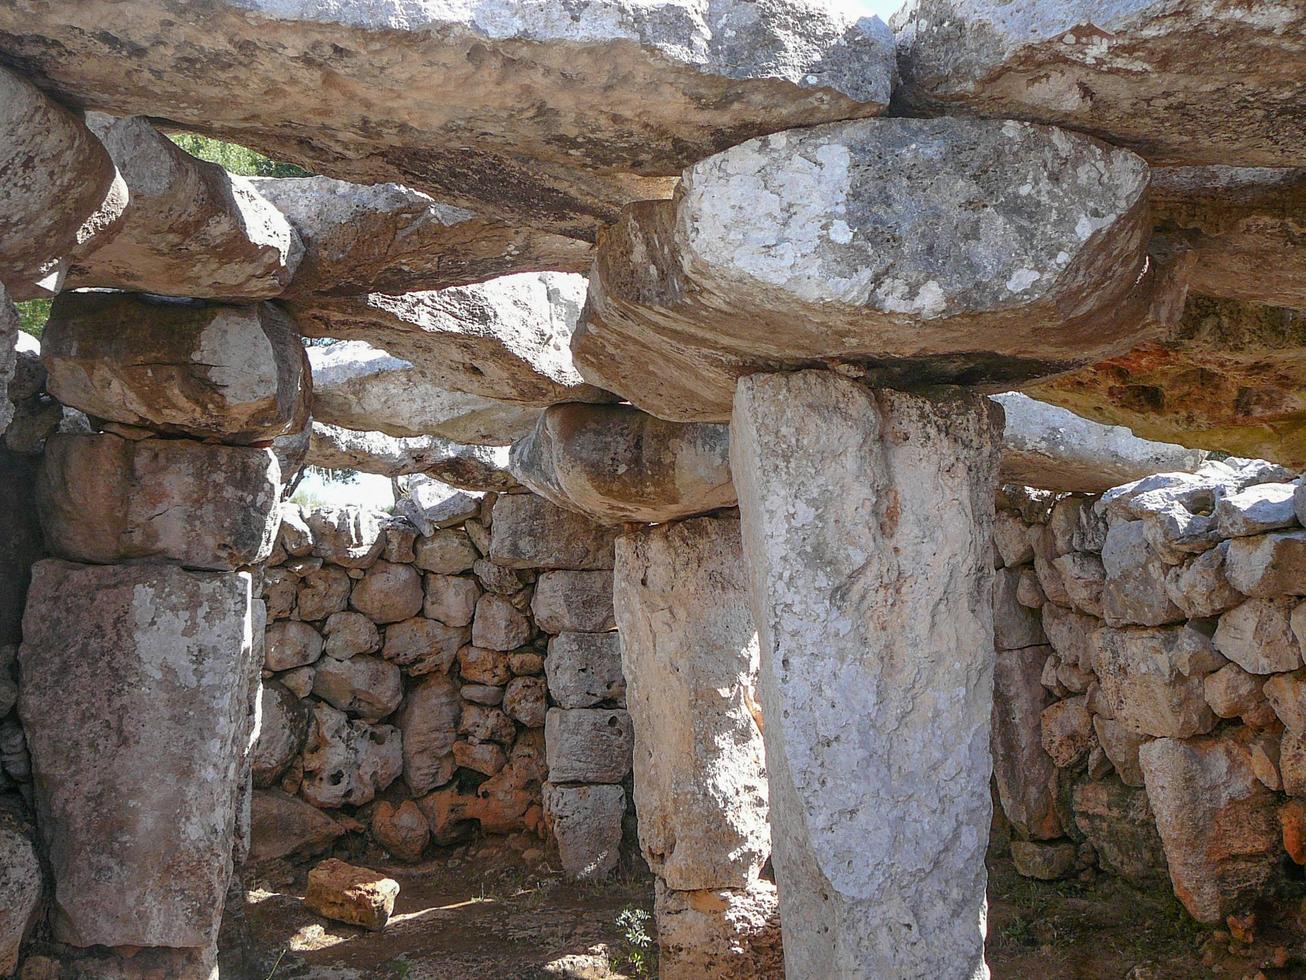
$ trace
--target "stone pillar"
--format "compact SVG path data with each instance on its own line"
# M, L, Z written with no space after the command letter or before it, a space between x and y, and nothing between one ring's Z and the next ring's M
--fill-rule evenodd
M641 848L658 881L656 905L662 980L782 977L775 889L758 876L770 853L765 759L755 694L758 652L736 518L702 518L644 529L617 539L614 600L630 714L634 729L634 794Z
M954 388L915 394L867 388L833 373L807 371L784 375L752 375L739 382L732 419L732 469L740 500L743 542L761 648L760 694L764 714L775 872L779 891L787 976L795 980L908 977L984 979L985 857L991 813L989 748L993 660L991 527L1001 432L1000 414L980 397Z

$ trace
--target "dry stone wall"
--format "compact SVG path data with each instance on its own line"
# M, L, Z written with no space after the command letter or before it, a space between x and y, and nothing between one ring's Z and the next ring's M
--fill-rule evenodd
M545 859L546 840L556 840L561 866L575 877L600 877L615 868L620 858L632 742L612 610L613 533L531 495L453 494L399 507L408 517L393 518L352 508L301 513L295 505L285 505L276 548L263 579L269 615L261 704L261 729L254 756L254 861L303 856L324 850L344 834L354 832L400 861L416 862L433 846L452 845L480 833L507 834L536 861Z
M1007 487L999 496L995 528L994 612L996 648L993 729L994 777L1002 809L1011 827L1011 855L1020 873L1051 880L1097 866L1142 885L1168 883L1194 918L1210 924L1243 912L1275 886L1287 858L1303 859L1301 815L1306 808L1306 487L1281 468L1261 463L1211 463L1191 474L1161 474L1118 487L1100 496L1056 496Z

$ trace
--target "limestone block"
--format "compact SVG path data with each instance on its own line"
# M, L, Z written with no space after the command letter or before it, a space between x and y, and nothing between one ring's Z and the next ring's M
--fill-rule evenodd
M376 560L385 547L384 514L352 506L335 508L317 508L309 516L307 521L313 541L312 555L346 568L369 568Z
M1035 839L1051 839L1061 836L1062 830L1056 799L1056 767L1042 744L1040 715L1053 700L1040 682L1040 674L1048 652L1047 647L1029 647L999 652L995 663L992 726L993 773L1003 813L1019 832Z
M1099 618L1104 615L1103 596L1106 576L1104 564L1097 555L1081 552L1071 552L1055 559L1053 563L1071 603L1080 611Z
M480 559L474 563L473 570L477 579L487 591L502 595L513 595L521 590L526 581L525 574L514 569L497 565L488 560Z
M311 692L316 670L314 666L301 666L282 673L278 675L278 680L297 697L301 699L306 698Z
M508 660L510 669L515 676L539 676L545 673L545 655L535 649L527 648L510 654ZM577 706L588 706L586 705L573 705Z
M0 975L16 976L20 948L38 919L44 890L42 871L36 848L27 830L17 819L0 813Z
M1167 867L1164 849L1146 792L1141 789L1141 774L1138 783L1124 783L1114 778L1078 783L1073 790L1072 803L1075 824L1093 846L1100 866L1140 887L1153 886L1167 879Z
M5 69L0 71L0 147L0 280L16 300L53 293L61 287L63 270L60 260L77 245L87 242L115 227L127 203L127 189L104 147L79 118L41 93L31 82Z
M390 295L381 293L314 299L290 303L290 309L305 336L365 341L407 361L421 363L426 376L440 387L538 408L560 401L610 401L612 395L584 382L572 362L569 344L586 297L586 278L576 274L543 272L509 275L472 285Z
M458 651L459 673L464 681L478 684L500 686L506 684L512 675L508 654L501 651L468 645L463 647Z
M1003 568L994 572L993 597L994 637L997 650L1002 651L1043 645L1047 643L1038 611L1027 607L1019 602L1016 594L1020 578L1020 570L1016 568Z
M295 618L298 583L298 579L284 568L265 568L263 598L266 605L269 620L286 619Z
M433 674L409 691L396 720L403 737L403 771L405 783L414 795L422 795L452 779L454 767L452 753L462 710L457 683L443 674Z
M1150 196L1158 228L1158 245L1193 252L1196 259L1189 274L1191 288L1200 294L1267 303L1277 306L1306 308L1306 252L1299 237L1299 224L1294 218L1306 204L1306 169L1225 166L1154 168Z
M119 119L94 112L86 120L106 148L128 189L128 202L116 227L71 251L65 288L104 287L147 293L239 301L271 298L283 293L304 251L297 234L284 215L262 197L247 178L231 174L222 166L192 157L139 116Z
M1093 728L1099 744L1114 768L1118 777L1127 787L1143 787L1143 778L1138 759L1138 749L1148 738L1139 735L1121 723L1096 714L1093 718Z
M1205 454L1182 446L1139 439L1127 427L1101 424L1082 418L1067 410L1015 391L993 396L1003 407L1006 419L1003 437L1004 448L1000 473L1002 481L1066 492L1098 493L1154 473L1197 469Z
M545 725L545 744L550 782L620 783L631 770L633 732L629 714L625 710L605 709L571 709L551 708L547 714Z
M456 490L441 482L423 475L417 475L404 482L405 495L397 502L395 513L405 518L423 535L429 536L437 529L452 527L478 515L480 508L480 494L472 495Z
M1191 555L1205 553L1220 542L1220 534L1214 514L1194 514L1180 503L1173 503L1160 509L1150 510L1141 518L1144 523L1144 535L1149 545L1166 565L1183 564ZM1149 495L1144 494L1139 497L1140 501Z
M464 705L461 719L458 729L459 733L481 742L495 741L505 746L512 744L516 731L516 726L510 717L498 708L469 703Z
M595 880L605 878L615 870L619 862L622 833L622 821L626 807L625 790L619 785L599 785L571 786L545 783L543 796L545 816L558 847L562 869L568 877L581 880Z
M1233 731L1220 736L1181 740L1169 738L1156 739L1140 748L1140 761L1176 895L1198 922L1215 923L1251 902L1275 874L1281 849L1275 798L1253 774L1249 749Z
M1011 855L1016 871L1023 876L1045 881L1052 881L1069 875L1073 870L1077 852L1076 844L1067 841L1049 842L1012 840L1011 845Z
M293 856L303 856L319 853L345 832L342 826L318 809L306 802L276 790L255 790L252 795L252 844L249 859L251 864Z
M1290 731L1284 731L1281 737L1280 744L1279 762L1282 779L1283 791L1291 796L1298 797L1306 796L1306 740Z
M311 555L313 546L312 533L298 505L290 501L284 501L281 506L279 527L276 543L288 556L303 557Z
M506 446L532 429L540 409L455 390L437 380L424 365L425 358L415 358L416 364L360 340L348 340L308 349L313 378L313 416L316 421L353 430L373 431L396 437L433 436L468 444Z
M729 427L724 425L667 422L627 405L586 405L573 403L550 406L540 417L533 430L514 444L510 464L514 475L527 487L559 506L610 523L626 521L657 523L735 506L736 498L728 469Z
M1199 3L1132 0L1107 6L1066 4L1009 5L996 1L921 0L894 16L902 83L897 95L910 109L1029 119L1092 132L1112 142L1132 147L1156 163L1278 167L1299 165L1306 127L1291 114L1306 90L1306 77L1297 69L1306 53L1306 15L1293 5L1276 6L1269 17L1247 17L1244 9L1213 9Z
M496 706L503 704L506 689L502 687L478 684L464 684L460 689L459 694L462 699L481 705Z
M1264 675L1249 673L1235 663L1230 663L1204 678L1204 694L1213 711L1221 718L1242 718L1249 724L1262 724L1275 715L1265 699L1263 691L1265 680Z
M1186 676L1181 669L1184 664L1184 630L1174 628L1128 629L1103 628L1097 635L1097 647L1092 668L1100 683L1100 695L1109 709L1109 718L1140 735L1186 737L1210 731L1217 721L1206 700L1202 675Z
M630 205L599 243L585 318L572 342L582 375L659 417L683 421L722 421L728 418L736 379L751 373L837 361L881 384L958 383L996 389L1121 353L1147 328L1157 281L1145 255L1147 166L1139 157L1075 134L1011 121L889 119L836 123L750 140L687 168L674 199ZM982 243L977 249L956 249L958 240Z
M737 520L701 518L648 529L618 538L614 589L628 707L634 730L634 799L639 818L640 844L649 866L668 887L681 890L744 888L757 877L770 852L764 747L756 711L757 635L752 619Z
M1107 623L1112 626L1158 626L1181 621L1185 618L1183 611L1169 599L1165 586L1165 566L1147 543L1144 523L1140 521L1116 523L1108 532L1102 553L1102 560L1106 575L1103 590L1103 607Z
M480 558L480 553L472 543L465 530L453 529L436 530L431 536L419 539L415 549L415 566L420 569L438 574L453 575L469 571Z
M495 504L489 557L492 562L511 568L572 569L585 570L611 568L613 563L613 543L619 529L599 525L582 516L562 509L534 494L512 494L501 497Z
M1236 537L1249 536L1296 525L1293 501L1296 484L1266 483L1246 488L1235 493L1223 495L1216 501L1215 512L1220 534L1224 537Z
M1096 661L1096 633L1102 626L1102 622L1093 617L1049 603L1041 606L1042 625L1051 645L1062 660L1082 669L1092 670Z
M316 807L330 809L346 804L356 806L369 802L396 779L404 769L404 757L400 730L390 725L370 725L361 720L351 719L343 712L324 702L316 702L313 708L303 759L304 777L300 792L304 799Z
M1017 515L1007 511L996 511L994 522L994 543L1003 567L1012 568L1029 563L1033 560L1033 550L1029 542L1028 525Z
M472 642L475 646L500 651L508 651L523 645L530 639L532 628L530 620L505 597L493 594L484 594L477 601L475 615L472 627Z
M1041 741L1044 749L1058 768L1069 768L1084 760L1096 742L1086 696L1077 696L1055 702L1043 710L1040 717Z
M1046 599L1039 584L1035 569L1030 566L1024 566L1019 569L1020 573L1017 586L1017 599L1021 604L1033 609L1041 609L1045 603Z
M579 571L555 570L541 573L537 579L531 605L531 611L539 628L553 634L564 632L605 632L616 628L613 611L613 573L607 570Z
M427 474L453 486L472 490L509 491L521 488L508 471L508 452L506 448L463 444L436 436L396 437L374 431L358 431L314 421L312 425L306 464L329 469L349 469L393 478L413 474Z
M332 614L324 624L323 631L325 638L324 653L339 660L345 660L361 653L374 653L381 649L381 636L379 631L368 617L358 612L347 611Z
M1287 728L1301 735L1306 735L1306 671L1299 670L1291 673L1277 674L1264 683L1263 693L1277 716Z
M302 579L297 595L298 614L301 620L310 621L323 620L346 609L352 586L352 581L344 569L333 566L324 566L308 573Z
M454 742L453 751L454 764L458 767L491 776L503 769L508 759L502 746L492 743L481 743L465 741Z
M398 707L403 698L402 676L399 667L385 660L370 655L359 655L344 661L326 657L318 663L312 690L314 695L348 714L357 716L367 722L375 722L388 715Z
M503 697L503 709L515 721L528 728L538 728L544 725L548 706L546 681L540 677L515 677L508 682Z
M471 624L481 592L476 579L464 576L452 576L433 573L425 575L424 583L425 597L422 614L451 627L464 627Z
M388 920L400 890L398 882L370 870L348 864L331 857L309 871L304 901L305 906L322 916L373 931L381 931Z
M48 373L47 390L61 402L98 418L167 432L240 444L264 441L303 428L307 421L310 383L306 356L294 325L280 309L269 304L230 306L107 292L69 292L56 297L42 339L42 361Z
M619 701L625 698L626 684L622 669L622 656L619 633L614 632L597 634L563 632L550 639L544 665L549 693L558 707L565 708L585 708L595 706L605 701Z
M1251 673L1262 674L1294 670L1302 665L1302 648L1290 625L1290 616L1296 603L1290 598L1274 599L1250 599L1221 615L1213 638L1214 644L1221 654Z
M321 657L324 647L324 641L320 633L308 623L295 621L285 621L272 624L266 631L264 665L267 670L280 671L314 663Z
M420 860L430 836L428 823L421 810L413 800L405 800L397 807L387 801L380 802L373 813L371 831L374 838L390 854L403 861L416 862Z
M665 980L783 980L785 974L778 904L775 885L759 879L746 888L678 892L657 881L655 895L655 915L658 927L659 969Z
M1281 595L1306 595L1306 529L1271 533L1255 537L1235 539L1229 543L1225 572L1230 584L1244 594L1255 597L1267 597Z
M363 573L363 577L354 584L350 597L350 604L374 622L381 624L395 623L413 617L421 611L424 599L421 574L413 565L391 563L379 559Z
M262 685L259 704L259 728L251 759L252 774L255 786L265 788L273 785L304 747L308 724L308 710L298 697L279 682L267 682Z
M104 564L137 560L169 561L199 569L230 570L264 561L271 552L279 524L280 469L270 449L206 445L181 439L150 439L135 441L108 434L84 435L55 435L47 441L36 498L47 545L55 555L71 560Z
M1244 596L1229 584L1225 572L1229 543L1223 542L1217 546L1170 569L1165 574L1166 591L1172 602L1191 618L1208 618L1217 616L1244 601Z
M863 387L834 373L757 374L740 381L732 422L732 472L740 500L742 534L761 652L760 676L774 863L779 891L787 973L795 977L983 975L984 853L992 813L989 787L993 652L991 527L1000 451L1000 417L990 401L971 393L944 389L927 396ZM948 499L945 509L924 502Z
M36 493L37 460L15 454L0 447L0 485L6 488L7 505L0 510L0 646L19 643L21 636L21 623L32 564L46 554L35 505Z
M239 758L252 733L247 715L256 623L250 574L194 572L163 565L87 566L49 559L35 565L20 647L20 716L31 756L38 818L54 880L53 936L73 945L206 947L215 941L230 874L237 800L243 786Z

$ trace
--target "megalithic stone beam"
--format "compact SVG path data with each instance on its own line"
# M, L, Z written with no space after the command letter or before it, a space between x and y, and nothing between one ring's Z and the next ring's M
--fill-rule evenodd
M990 821L990 725L994 655L990 545L1000 446L1001 412L981 396L954 388L914 394L869 388L831 372L808 371L784 375L760 374L741 379L734 405L732 457L761 656L759 684L764 717L773 850L788 976L797 980L920 977L968 980L988 978L983 954L986 919L984 860Z

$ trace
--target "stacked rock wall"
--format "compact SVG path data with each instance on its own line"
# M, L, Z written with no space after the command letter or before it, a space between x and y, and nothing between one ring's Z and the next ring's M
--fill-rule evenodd
M993 733L995 782L1012 833L1012 857L1021 873L1051 880L1093 864L1144 885L1168 880L1193 917L1209 923L1243 911L1273 887L1287 855L1300 862L1306 790L1306 599L1306 489L1277 466L1209 464L1195 474L1162 474L1114 489L1099 497L1046 495L1008 490L1000 495L996 517L994 609L997 655Z
M531 495L456 494L427 509L408 509L414 521L348 508L302 514L286 504L277 548L263 579L269 611L260 734L256 749L253 859L263 860L321 851L348 829L358 829L398 860L418 861L430 846L455 844L474 834L532 833L546 839L551 826L568 873L597 876L612 870L619 858L630 761L630 729L612 617L612 533Z

